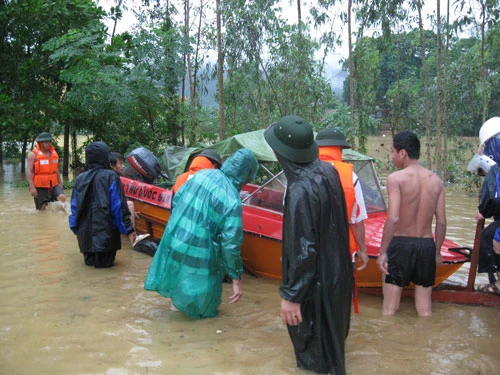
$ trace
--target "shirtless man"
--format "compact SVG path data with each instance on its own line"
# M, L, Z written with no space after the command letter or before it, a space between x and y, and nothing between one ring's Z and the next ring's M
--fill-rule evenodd
M395 172L388 176L387 182L388 198L388 211L383 233L377 264L382 272L384 280L383 287L383 299L382 315L394 315L398 310L403 287L413 282L415 286L415 306L419 316L432 316L432 304L431 295L434 282L436 266L442 264L441 253L435 249L440 249L445 237L446 229L445 192L442 180L433 172L421 166L418 160L420 155L420 142L417 136L411 131L403 131L394 136L391 157L395 166L401 170ZM432 224L434 216L436 220L435 227L435 240L433 239Z

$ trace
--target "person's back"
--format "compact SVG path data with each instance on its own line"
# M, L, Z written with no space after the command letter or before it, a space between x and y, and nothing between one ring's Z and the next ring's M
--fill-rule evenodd
M403 131L394 136L391 156L394 165L401 170L390 174L387 179L388 207L377 264L383 275L383 299L382 315L393 315L398 311L403 288L413 283L415 290L415 306L419 316L432 316L432 287L435 282L436 266L442 263L440 249L444 240L446 231L445 192L441 179L431 171L421 166L419 162L420 150L420 141L412 131ZM435 217L435 239L433 235L432 224Z
M399 236L424 237L433 237L432 224L433 218L436 212L437 205L440 195L443 191L443 184L441 179L433 172L423 167L417 163L409 166L404 169L393 173L387 180L387 184L398 184L400 195L400 211L411 212L411 215L404 214L400 214L398 218L398 222L396 231L394 235Z
M233 281L233 294L230 298L230 302L237 302L241 296L240 277L243 270L240 248L243 239L242 220L242 205L239 193L244 184L254 178L259 164L249 149L241 149L231 156L220 169L207 169L197 172L179 191L174 197L172 204L172 212L148 272L144 285L145 289L156 291L167 298L171 298L174 306L185 314L197 318L213 317L217 315L221 300L223 276L227 274Z
M282 263L282 280L279 291L281 299L280 316L283 323L287 325L290 338L294 347L297 365L301 368L319 373L345 374L345 340L349 331L351 304L353 289L353 271L349 249L348 219L344 194L339 175L332 164L318 160L318 147L315 141L311 125L300 117L292 115L283 117L267 129L264 134L266 140L275 153L287 179L287 188L284 201L283 220Z
M368 217L360 181L354 170L354 165L343 161L342 158L342 149L352 148L339 128L326 128L321 130L317 134L316 139L319 149L319 159L332 164L339 174L344 193L349 221L349 237L351 255L354 263L354 255L358 256L362 263L358 270L365 269L369 260L366 247L364 222ZM355 311L358 311L356 295L354 301Z
M130 213L127 207L122 185L119 176L115 172L108 168L108 162L109 148L106 143L100 141L89 144L85 149L86 159L86 170L77 176L71 198L71 214L69 218L69 227L77 237L79 247L86 265L98 268L113 267L116 253L121 247L120 232L127 235L131 243L135 242L136 234L130 218Z

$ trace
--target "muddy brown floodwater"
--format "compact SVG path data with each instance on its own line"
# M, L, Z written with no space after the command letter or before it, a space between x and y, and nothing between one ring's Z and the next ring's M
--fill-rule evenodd
M158 294L143 290L143 282L151 260L149 256L134 251L124 236L122 250L118 252L116 266L110 269L97 269L84 266L75 238L69 229L67 214L53 207L44 213L35 211L33 202L26 189L12 183L18 173L18 169L6 164L0 183L0 374L105 374L109 375L136 374L211 374L215 375L294 374L310 374L297 368L287 332L279 318L278 281L243 275L244 296L238 304L230 305L226 302L232 288L226 284L218 319L193 320L169 309L170 303ZM360 314L352 314L352 322L346 348L347 369L349 374L462 374L498 374L500 366L500 308L434 302L431 318L416 318L412 299L404 298L398 316L386 318L381 317L381 297L359 294ZM472 246L475 226L473 217L477 200L458 192L447 191L448 237L465 246ZM466 284L468 270L464 268L452 277L453 282ZM478 282L487 280L482 275Z

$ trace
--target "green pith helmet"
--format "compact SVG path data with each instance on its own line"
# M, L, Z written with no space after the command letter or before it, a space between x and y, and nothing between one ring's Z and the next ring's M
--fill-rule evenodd
M211 160L212 162L216 162L218 165L219 168L222 164L222 160L220 154L216 151L212 149L204 149L206 150L201 151L199 155L197 156L203 156Z
M52 135L50 133L46 132L43 132L37 137L36 141L39 142L46 142L53 141Z
M319 131L316 136L316 143L320 146L337 146L343 149L346 148L351 148L351 145L347 142L345 137L341 130L337 128L326 128Z
M278 154L294 162L303 163L307 163L315 160L318 156L318 147L314 139L314 134L311 125L301 117L290 115L282 118L268 128L265 133L265 139L274 151Z

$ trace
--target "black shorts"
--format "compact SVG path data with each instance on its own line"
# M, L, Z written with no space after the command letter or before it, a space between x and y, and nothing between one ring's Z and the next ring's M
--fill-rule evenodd
M387 250L388 271L389 275L384 275L384 282L402 287L409 285L411 281L416 285L427 287L433 286L435 282L436 264L436 247L433 238L423 238L415 237L395 236L391 241Z
M50 188L36 188L37 190L37 196L38 197L34 198L36 209L38 210L45 204L56 201L58 196L62 194L63 194L63 190L61 186L59 185L54 186L56 187Z

